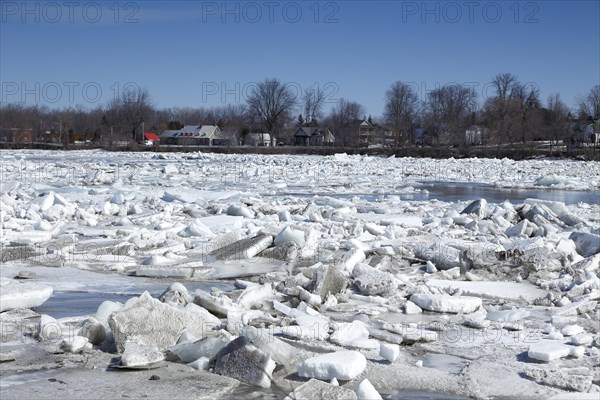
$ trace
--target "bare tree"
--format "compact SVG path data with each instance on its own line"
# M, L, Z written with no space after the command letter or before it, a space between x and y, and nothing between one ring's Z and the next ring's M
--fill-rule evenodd
M395 81L386 92L385 97L384 119L386 123L392 125L396 144L397 145L410 139L412 135L412 127L418 107L419 101L418 96L413 87L400 81Z
M271 139L271 146L274 146L274 139L276 128L282 128L285 120L290 117L291 112L296 104L296 100L295 95L291 89L277 79L267 79L257 84L257 85L251 92L247 100L248 112L269 132Z
M342 98L340 98L337 103L332 109L328 117L328 120L337 136L336 141L340 143L343 147L351 144L358 139L353 135L355 133L344 129L344 127L353 121L364 117L366 113L365 107L359 103Z
M444 86L429 93L427 101L429 128L437 135L440 142L451 142L457 144L466 142L464 133L466 128L469 124L469 120L475 111L476 107L476 93L474 89L460 84L451 84Z
M511 130L510 135L511 143L518 138L523 144L528 140L540 135L540 129L541 125L540 116L541 104L539 98L539 89L534 85L529 85L519 83L514 85L509 98L509 114Z
M492 81L492 84L496 90L496 97L501 100L506 100L509 96L515 85L518 84L518 78L514 75L510 73L503 73L496 75Z
M147 89L137 88L128 88L122 92L120 96L116 97L108 103L106 115L110 125L119 127L120 129L124 129L131 134L134 141L138 138L137 133L140 128L150 115L153 109L151 104L149 95Z
M303 96L303 99L305 122L310 123L315 122L323 117L322 110L326 97L324 90L317 88L315 89L306 89Z
M496 95L486 100L483 109L483 116L489 126L495 134L495 138L499 142L508 142L513 143L517 141L525 142L530 139L541 135L541 127L542 123L541 108L539 97L539 90L536 85L520 83L516 76L507 73L497 75L491 82L496 90Z
M591 116L594 119L600 119L600 85L595 85L590 91L587 95L580 96L576 99L578 107L578 113L581 118L587 118Z
M569 109L561 99L559 94L551 94L548 98L544 118L545 137L551 140L551 146L558 143L559 140L567 140L569 133L569 129L568 122L570 111Z

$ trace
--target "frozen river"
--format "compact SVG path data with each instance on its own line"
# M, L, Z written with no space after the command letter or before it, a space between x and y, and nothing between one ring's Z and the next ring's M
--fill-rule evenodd
M360 370L344 370L361 362L334 364L326 369L339 376L340 390L354 391L366 378L385 399L546 399L572 392L592 394L600 389L595 375L599 344L600 163L565 160L404 159L339 155L328 157L153 153L3 151L0 213L2 254L2 370L0 374L2 398L33 397L40 393L66 397L124 395L123 387L131 388L130 397L187 396L192 381L196 398L241 398L258 392L265 398L281 399L307 382L321 367L304 365L320 355L344 354L366 363ZM110 328L109 318L136 318L126 310L148 299L141 294L148 291L154 307L168 313L197 312L196 317L217 324L225 338L249 338L248 328L267 331L268 345L255 342L250 346L272 362L273 370L249 377L233 370L216 370L221 355L209 354L205 372L186 365L201 358L183 352L174 358L170 352L178 341L194 344L193 334L171 326L182 318L152 320L137 333L124 330L80 351L67 351L72 336L51 340L40 334L42 321L53 321L77 333L100 317L104 329L121 329L116 319ZM162 355L171 354L166 366L151 371L116 371L106 366L122 361L123 350L129 334L136 343L156 345ZM117 311L107 315L96 312L103 302ZM89 392L89 382L102 382L101 392ZM161 377L159 385L148 386L150 373Z

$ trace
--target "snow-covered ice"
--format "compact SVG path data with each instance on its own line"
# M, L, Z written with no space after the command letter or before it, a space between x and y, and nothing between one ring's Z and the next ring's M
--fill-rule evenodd
M330 380L334 378L341 380L352 380L366 369L366 358L360 353L356 351L338 351L336 352L324 354L310 358L302 362L298 369L298 375L303 377L312 378L316 378L322 380Z
M51 286L34 283L22 283L14 282L2 286L0 293L0 312L21 308L29 308L39 306L41 305L51 297L53 293L53 289Z
M124 394L107 383L126 379L129 389L155 385L133 371L118 374L107 369L118 355L124 368L152 368L173 397L186 397L190 376L209 391L207 398L229 397L272 396L276 387L292 398L317 398L320 394L335 398L377 397L374 386L386 397L413 391L470 398L514 398L545 399L575 391L598 392L597 380L591 379L598 357L598 303L600 299L600 203L600 163L568 160L422 159L351 155L319 156L188 153L48 152L33 150L3 150L5 171L18 169L22 174L3 174L0 208L0 321L2 335L0 388L13 390L8 397L34 397L37 392L56 398L86 379L118 396ZM33 372L39 366L52 368L67 385L53 383ZM26 175L36 170L57 171L56 176Z

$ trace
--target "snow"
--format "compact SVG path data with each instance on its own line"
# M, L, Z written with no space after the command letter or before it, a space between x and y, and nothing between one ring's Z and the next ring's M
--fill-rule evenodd
M302 377L311 378L315 378L326 381L335 378L339 380L352 380L366 369L366 358L360 353L356 351L336 351L338 352L324 354L313 357L306 360L301 363L298 369L298 375Z

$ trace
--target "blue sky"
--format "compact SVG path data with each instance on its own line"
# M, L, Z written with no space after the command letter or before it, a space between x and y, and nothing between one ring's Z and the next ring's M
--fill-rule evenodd
M472 85L478 93L480 101L492 93L488 84L496 73L511 72L524 81L539 86L543 102L550 93L558 92L569 106L575 106L575 98L600 83L600 2L596 1L458 1L454 2L390 1L273 1L239 2L197 1L77 2L14 2L2 0L0 19L0 80L2 84L1 102L41 103L56 107L80 104L86 107L104 103L130 83L147 88L157 107L208 106L241 102L254 83L272 76L288 83L297 92L317 86L325 89L330 105L341 97L361 102L374 117L382 114L385 90L396 80L411 82L422 97L440 85L456 82Z

